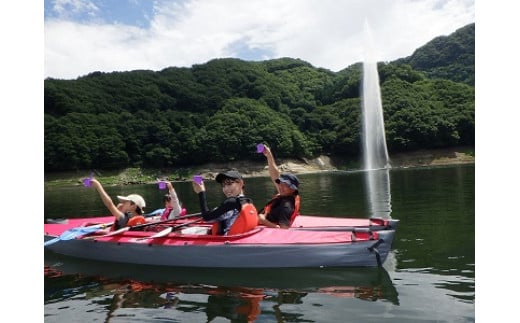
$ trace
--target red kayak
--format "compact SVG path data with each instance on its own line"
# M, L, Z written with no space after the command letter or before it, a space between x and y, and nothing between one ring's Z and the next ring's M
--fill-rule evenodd
M381 266L389 253L399 220L374 218L369 219L353 218L340 218L299 215L290 229L276 229L259 226L248 232L236 235L218 236L203 234L209 226L199 222L200 218L192 219L199 214L195 214L167 222L162 221L143 224L147 229L137 231L130 227L111 233L107 231L113 221L113 216L103 217L70 219L55 223L48 223L44 225L45 248L59 254L95 260L139 264L184 267L257 268L319 267L366 267ZM148 230L154 226L156 230Z

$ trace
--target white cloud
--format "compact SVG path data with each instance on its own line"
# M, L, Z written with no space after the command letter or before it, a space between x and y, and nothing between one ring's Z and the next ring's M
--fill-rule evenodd
M240 49L247 49L250 58L254 49L260 50L255 59L265 59L283 57L301 58L317 67L322 67L337 71L363 59L363 30L365 18L370 24L379 60L388 61L411 55L414 50L437 36L450 34L457 29L475 21L474 2L462 0L359 0L340 1L336 0L250 0L246 1L226 0L212 1L192 0L183 2L157 1L149 28L145 29L121 24L80 23L50 18L45 21L45 77L74 78L95 71L120 71L138 69L158 70L171 66L189 66L220 57L241 57ZM74 2L76 8L94 11L95 4L88 2L67 1L69 5Z
M53 5L53 9L56 13L58 15L63 18L68 17L75 14L81 13L85 13L90 16L94 16L99 9L93 2L89 1L81 0L54 0Z

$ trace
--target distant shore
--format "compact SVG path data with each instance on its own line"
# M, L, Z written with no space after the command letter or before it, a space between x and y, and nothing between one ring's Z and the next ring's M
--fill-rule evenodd
M200 174L206 179L214 179L218 172L233 168L241 172L244 177L256 177L269 176L266 162L237 161L225 163L210 163L189 168L158 170L150 170L135 168L130 168L119 171L94 171L94 176L106 184L120 185L141 184L156 182L157 178L167 178L172 181L183 181L190 180L193 174ZM457 147L444 149L422 150L409 153L402 153L390 155L390 161L392 168L424 167L456 164L475 163L474 147ZM361 167L360 162L327 156L322 156L312 159L276 159L281 172L291 172L295 174L301 174L325 171L346 170L357 170ZM81 179L88 176L88 171L69 172L45 174L45 185L81 185Z

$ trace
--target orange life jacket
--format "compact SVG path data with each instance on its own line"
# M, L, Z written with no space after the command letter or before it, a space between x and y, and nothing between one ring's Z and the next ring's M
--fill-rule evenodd
M146 220L144 216L140 215L136 215L136 216L131 217L127 222L126 226L133 226L146 223ZM117 219L116 219L111 227L110 231L113 231L120 228L117 227Z
M290 219L290 223L289 227L294 222L295 218L299 215L300 205L300 196L298 195L294 195L294 209ZM273 204L275 200L281 198L281 194L278 194L268 202L264 208L264 214L268 215L270 212Z
M133 226L146 223L145 217L141 215L137 215L129 219L127 226Z
M250 199L246 198L241 200L241 208L240 212L235 221L230 228L227 234L231 235L243 233L249 231L253 229L257 226L258 222L258 213L255 206L253 204ZM219 227L220 223L217 222L212 225L211 234L214 235L218 235Z

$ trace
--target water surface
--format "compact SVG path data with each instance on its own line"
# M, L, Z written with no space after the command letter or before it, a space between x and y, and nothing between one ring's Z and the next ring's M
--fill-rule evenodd
M400 220L392 252L381 269L273 269L251 270L171 268L105 263L75 259L45 252L45 278L44 309L46 322L88 322L93 321L118 322L311 322L475 322L475 187L474 164L433 168L395 169L389 171L389 193L371 197L365 172L332 172L301 175L302 214L344 217L368 217L378 210L373 204L384 205L383 214ZM108 214L96 192L78 185L71 187L45 187L45 218L99 216ZM110 196L138 193L145 197L148 211L161 207L161 193L156 184L105 187ZM274 190L268 178L246 178L246 190L258 206L266 202ZM190 183L173 183L188 212L197 212L197 200ZM220 187L211 181L207 181L210 208L216 206L223 197ZM384 185L375 180L377 187Z

